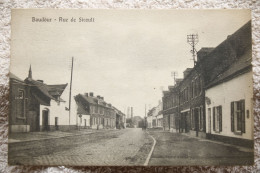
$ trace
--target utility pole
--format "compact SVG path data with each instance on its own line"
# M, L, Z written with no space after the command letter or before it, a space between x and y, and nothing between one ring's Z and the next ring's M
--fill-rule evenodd
M189 43L192 47L193 48L189 51L192 53L192 59L194 62L194 67L196 64L196 55L197 51L195 47L196 45L199 41L198 34L189 34L191 35L187 35L187 43Z
M174 82L174 86L176 83L176 78L178 75L177 71L172 71L171 74L172 78L173 76Z
M69 130L70 128L70 123L71 109L71 93L72 85L73 71L73 62L74 58L72 56L72 60L71 73L70 86L69 99Z
M146 112L146 103L145 106L145 118L143 119L145 119L144 123L145 129L145 131L147 127L145 126L147 126L147 122L145 121L147 121Z

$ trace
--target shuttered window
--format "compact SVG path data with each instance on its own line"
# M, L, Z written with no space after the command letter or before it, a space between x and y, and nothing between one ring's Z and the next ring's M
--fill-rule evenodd
M231 102L231 131L236 133L237 134L245 133L245 100L241 100L239 101Z
M222 130L222 106L216 106L218 107L213 107L213 131L217 132L221 132Z

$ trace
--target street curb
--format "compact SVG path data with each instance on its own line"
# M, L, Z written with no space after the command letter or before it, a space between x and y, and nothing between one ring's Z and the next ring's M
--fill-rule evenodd
M153 136L152 136L148 133L151 138L152 138L154 142L152 147L149 153L147 158L146 159L145 164L144 162L144 166L148 166L148 164L151 158L151 156L154 150L156 143L156 141Z

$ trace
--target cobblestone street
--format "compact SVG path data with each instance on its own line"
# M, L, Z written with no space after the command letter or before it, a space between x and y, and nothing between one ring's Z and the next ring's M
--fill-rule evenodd
M14 143L9 144L9 159L9 163L12 164L37 165L143 165L150 150L153 143L152 139L141 129L124 129L122 130L113 130L105 131L105 130L94 133L53 139Z
M150 160L149 165L248 165L253 164L254 154L252 149L226 144L221 142L206 140L206 139L191 137L187 135L178 133L169 133L171 132L149 130L149 134L155 138L157 142Z

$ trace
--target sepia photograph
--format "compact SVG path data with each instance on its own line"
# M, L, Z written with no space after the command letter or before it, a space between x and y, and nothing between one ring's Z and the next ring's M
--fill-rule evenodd
M157 10L51 9L11 9L11 42L9 111L8 165L73 166L168 166L201 165L213 166L254 165L254 127L251 17L251 10Z

